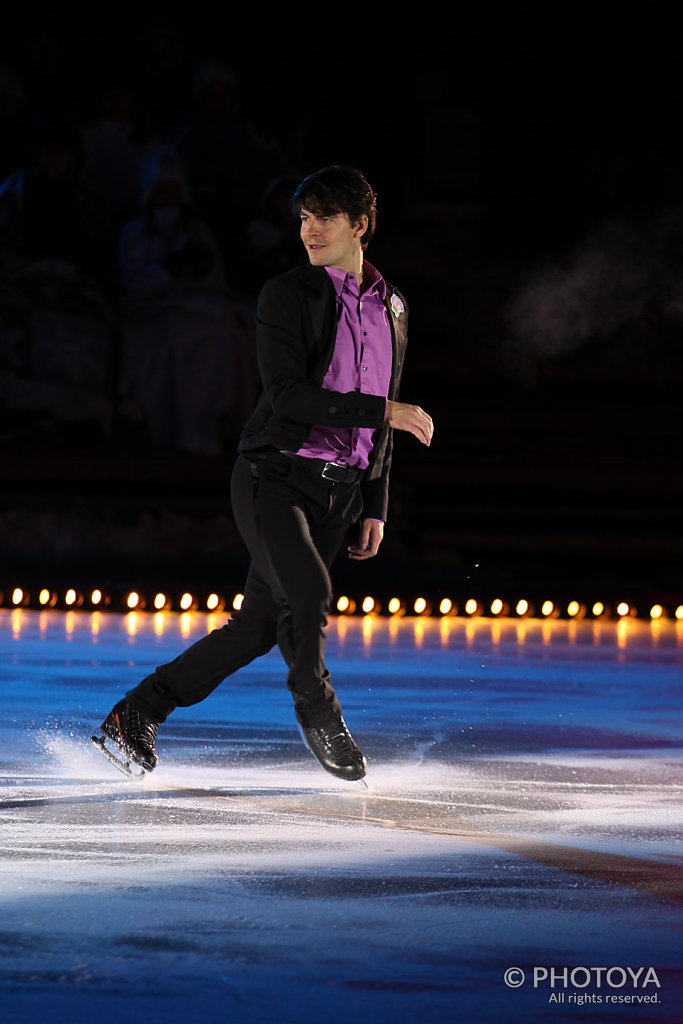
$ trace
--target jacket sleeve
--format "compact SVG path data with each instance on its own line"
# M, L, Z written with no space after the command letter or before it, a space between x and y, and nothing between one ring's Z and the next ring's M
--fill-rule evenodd
M326 389L312 377L316 354L308 351L305 340L304 305L295 289L281 278L275 278L265 284L260 296L257 312L257 349L259 368L264 391L274 414L281 418L312 425L381 428L384 422L386 403L384 396L367 395L356 391L344 393Z
M382 455L381 472L377 475L367 474L361 484L361 491L363 498L363 508L362 517L378 519L386 523L388 514L389 492L389 477L393 447L393 429L386 427L378 442L382 445Z

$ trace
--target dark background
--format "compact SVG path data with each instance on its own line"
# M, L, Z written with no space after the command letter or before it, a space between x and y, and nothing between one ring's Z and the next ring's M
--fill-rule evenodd
M429 451L407 435L397 437L390 523L380 558L363 567L340 561L336 574L340 589L514 596L518 594L679 603L682 587L680 393L683 370L683 200L681 32L663 4L639 3L555 3L408 7L380 2L364 9L264 3L242 6L194 3L181 10L144 3L75 7L28 3L4 17L0 62L21 74L33 111L59 106L85 118L103 78L122 73L161 129L183 119L193 70L206 58L221 58L236 70L243 113L282 156L282 170L300 176L333 161L359 164L379 192L380 222L370 258L409 297L412 339L402 396L432 412L437 432ZM88 582L143 586L152 582L238 590L246 562L230 516L226 487L234 448L227 442L224 458L200 457L128 443L122 437L24 419L1 407L0 586ZM242 279L237 259L233 266L235 288L256 294L259 281Z

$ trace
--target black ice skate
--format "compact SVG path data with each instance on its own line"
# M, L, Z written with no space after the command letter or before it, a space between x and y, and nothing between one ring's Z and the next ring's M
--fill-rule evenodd
M349 781L359 781L363 779L367 770L366 758L355 743L340 713L323 725L311 726L298 721L299 729L305 744L326 770L337 777Z
M141 775L154 769L158 762L155 744L158 724L145 716L124 700L118 702L101 725L102 737L92 736L91 740L101 753L116 767L126 775L131 776ZM107 739L117 745L113 750L107 745ZM141 772L134 772L132 764L139 766Z

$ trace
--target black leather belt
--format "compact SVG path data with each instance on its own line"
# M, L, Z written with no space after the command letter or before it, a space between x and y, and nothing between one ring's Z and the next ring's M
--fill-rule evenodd
M309 468L314 473L329 481L340 483L353 483L359 481L364 474L364 470L342 466L336 463L314 458L310 458L293 453L282 451L281 454L294 461Z

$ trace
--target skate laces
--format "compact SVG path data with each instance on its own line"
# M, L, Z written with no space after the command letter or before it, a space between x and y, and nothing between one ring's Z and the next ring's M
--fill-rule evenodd
M356 746L350 734L342 721L338 727L339 731L332 733L327 733L323 730L325 737L326 743L334 755L349 753L353 754L356 750Z
M139 740L154 748L158 727L157 723L144 717L137 709L130 707L129 714L132 738Z

